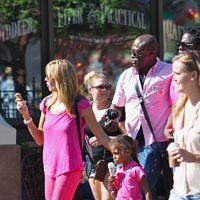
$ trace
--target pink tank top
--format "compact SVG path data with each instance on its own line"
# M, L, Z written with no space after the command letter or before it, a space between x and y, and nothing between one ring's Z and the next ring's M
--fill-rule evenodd
M53 114L47 110L45 104L46 98L44 98L40 105L40 109L45 115L45 120L43 128L44 134L43 154L43 158L44 172L48 175L52 177L56 177L62 174L67 172L72 171L79 169L81 170L83 166L82 165L82 158L81 154L78 140L78 136L76 124L76 119L65 112L62 112L58 114ZM90 103L87 99L83 97L78 104L78 109L80 117L80 123L82 136L84 134L84 130L83 130L85 123L84 119L81 116L82 111L90 107Z

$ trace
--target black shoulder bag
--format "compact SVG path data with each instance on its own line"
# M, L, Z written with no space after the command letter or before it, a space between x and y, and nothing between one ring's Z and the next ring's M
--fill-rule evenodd
M162 171L165 194L168 198L170 190L172 189L173 183L173 176L172 171L169 166L168 159L166 153L162 153L159 149L158 143L152 126L151 123L150 119L145 106L143 96L141 94L136 77L135 78L135 88L137 93L138 99L139 97L139 102L143 111L144 115L150 129L156 144L157 150L157 151L160 155L160 159L162 163Z
M76 99L75 101L74 108L76 117L76 121L78 136L79 144L82 156L83 164L84 167L83 168L81 180L81 182L83 182L87 181L91 173L92 168L93 164L93 160L91 146L89 142L89 139L87 135L84 136L84 139L83 146L82 148L82 143L80 127L80 119L78 109L78 103L79 99Z

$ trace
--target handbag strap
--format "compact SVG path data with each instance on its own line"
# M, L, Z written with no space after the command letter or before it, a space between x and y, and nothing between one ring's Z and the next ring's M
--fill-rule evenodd
M106 149L104 147L103 155L102 159L105 160L106 156Z
M81 152L82 158L83 160L83 154L82 141L81 137L80 124L80 119L78 109L78 101L80 101L76 98L75 100L74 107L76 118L76 123L78 135L78 139Z
M136 76L135 79L135 87L137 95L139 99L139 102L143 111L145 118L152 133L154 139L157 144L157 139L156 139L154 131L152 126L151 123L150 119L145 106L143 96L142 96L140 91L139 88L138 83L136 79Z

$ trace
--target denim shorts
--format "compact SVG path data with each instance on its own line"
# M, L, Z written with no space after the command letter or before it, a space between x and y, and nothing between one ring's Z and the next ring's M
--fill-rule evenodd
M169 200L200 200L200 194L194 195L186 195L188 196L178 194L178 192L177 194L173 188L170 192L170 195Z
M95 165L93 165L92 168L91 173L89 178L93 178L95 174Z

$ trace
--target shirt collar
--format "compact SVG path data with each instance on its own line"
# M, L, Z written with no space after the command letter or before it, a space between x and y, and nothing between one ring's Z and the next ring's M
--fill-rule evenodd
M151 70L151 73L153 73L159 68L161 61L157 56L157 61L156 62L149 70L147 74L148 75ZM137 68L136 69L137 74L139 74L139 72Z
M161 61L157 56L157 61L154 66L153 65L149 71L150 72L151 71L153 73L157 70L160 65Z

